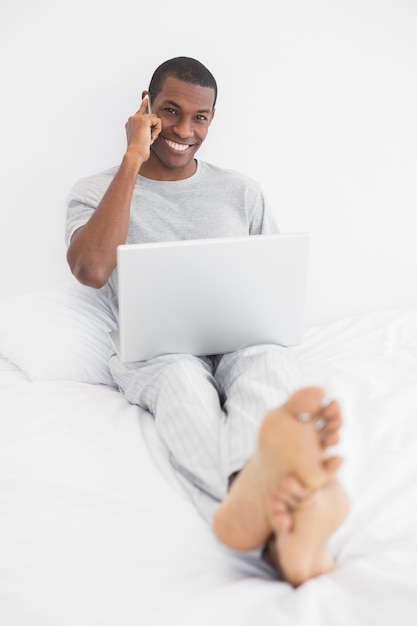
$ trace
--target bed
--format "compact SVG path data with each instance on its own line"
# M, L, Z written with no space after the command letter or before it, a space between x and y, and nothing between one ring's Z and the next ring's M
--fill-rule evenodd
M0 622L2 626L125 626L178 624L261 625L377 626L416 625L417 614L417 308L388 309L305 328L302 344L296 348L304 384L322 384L341 402L345 420L340 448L346 460L339 475L352 499L350 515L330 540L338 567L333 573L313 579L296 589L275 579L268 566L251 556L232 552L220 545L179 486L156 434L151 416L126 402L114 385L107 366L108 333L116 324L101 294L69 279L55 286L1 299L0 306Z

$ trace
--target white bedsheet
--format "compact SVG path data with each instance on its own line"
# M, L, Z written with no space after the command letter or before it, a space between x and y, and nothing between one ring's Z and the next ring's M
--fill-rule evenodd
M30 380L28 376L16 365L0 355L0 390L5 386L16 383Z
M0 626L117 626L181 624L332 626L393 626L415 626L417 618L417 309L375 313L308 329L298 353L304 383L324 384L341 402L345 417L341 449L346 458L341 474L353 501L349 517L333 537L330 546L338 562L337 571L310 581L297 589L274 579L266 565L221 547L179 487L154 432L152 419L135 406L130 406L112 386L67 379L46 380L39 374L36 381L2 358L0 364Z

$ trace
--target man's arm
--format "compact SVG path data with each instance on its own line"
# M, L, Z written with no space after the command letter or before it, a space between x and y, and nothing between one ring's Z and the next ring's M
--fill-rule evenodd
M117 260L116 256L117 246L126 242L129 224L131 200L137 175L142 165L149 157L151 145L161 131L161 121L156 115L145 115L147 103L145 98L136 114L130 118L126 124L127 148L119 169L99 204L86 224L74 232L67 253L67 259L72 272L79 282L86 285L99 288L105 284L116 266Z

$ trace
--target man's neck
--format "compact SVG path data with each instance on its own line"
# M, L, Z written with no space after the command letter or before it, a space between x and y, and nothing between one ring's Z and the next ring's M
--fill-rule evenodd
M153 180L166 181L173 181L186 179L194 175L197 169L197 160L195 160L184 168L174 169L170 169L163 166L159 167L154 164L149 162L150 160L146 161L141 167L138 173L142 176Z

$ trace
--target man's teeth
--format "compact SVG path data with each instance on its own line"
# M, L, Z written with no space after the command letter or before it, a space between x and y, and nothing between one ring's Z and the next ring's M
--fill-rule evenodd
M189 146L188 144L178 144L169 140L165 140L168 145L168 146L174 150L182 152L182 151L186 150Z

